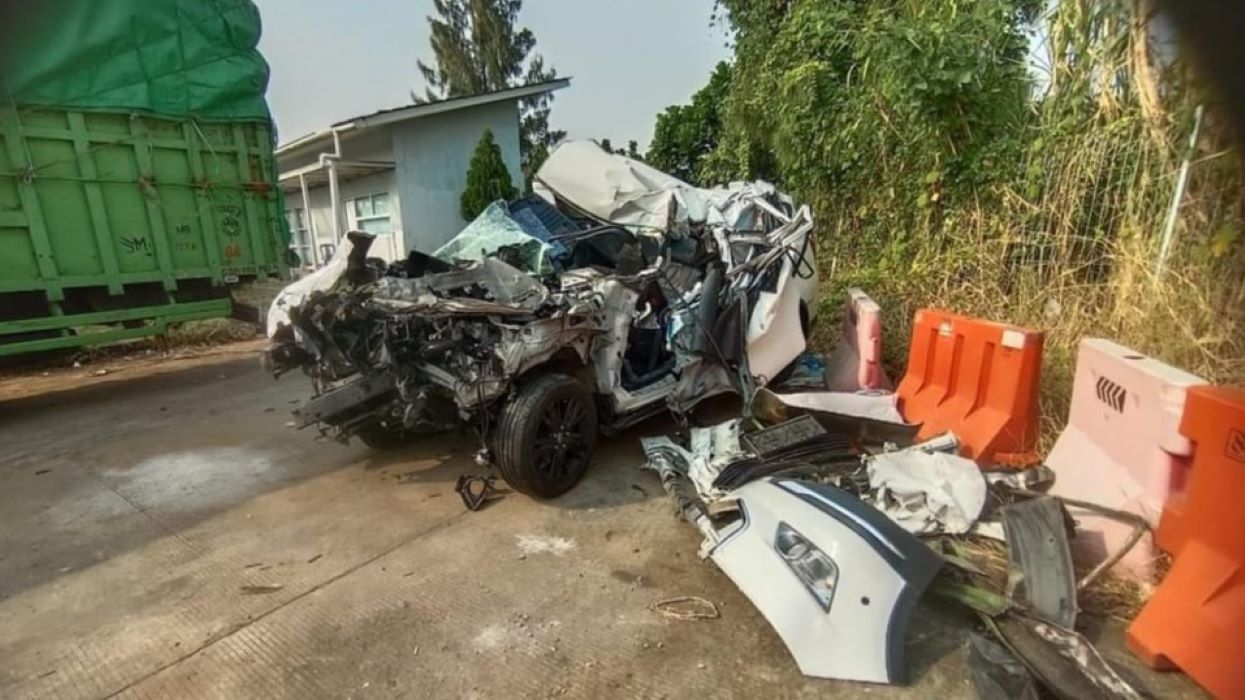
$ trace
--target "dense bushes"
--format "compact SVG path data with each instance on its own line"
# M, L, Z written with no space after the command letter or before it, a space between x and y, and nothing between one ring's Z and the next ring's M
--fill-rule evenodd
M893 364L901 364L907 341L906 325L916 307L934 305L1047 329L1047 416L1061 422L1076 344L1083 334L1108 336L1218 381L1245 381L1245 272L1237 204L1241 184L1236 156L1217 127L1212 102L1192 153L1187 148L1195 104L1208 100L1193 84L1141 0L1055 0L719 0L719 15L733 32L735 53L728 82L713 128L714 145L695 167L706 184L756 176L777 180L814 206L819 218L819 258L826 277L824 304L832 315L844 286L859 283L881 301L888 312L888 353ZM1189 156L1191 173L1173 233L1176 245L1161 277L1156 261L1181 162Z

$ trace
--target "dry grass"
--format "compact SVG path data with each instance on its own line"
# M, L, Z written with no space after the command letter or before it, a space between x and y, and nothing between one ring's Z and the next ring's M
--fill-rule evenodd
M1040 399L1042 452L1048 450L1066 422L1078 347L1083 338L1104 337L1218 384L1245 385L1245 238L1242 234L1240 154L1215 130L1213 113L1191 154L1187 187L1180 202L1169 255L1164 266L1159 265L1160 251L1189 135L1190 120L1162 115L1161 123L1135 104L1111 103L1087 119L1084 128L1047 140L1030 154L1025 185L1001 182L980 192L979 199L927 215L916 230L894 234L907 241L899 255L823 257L818 263L830 276L816 343L825 349L838 338L834 318L845 286L863 286L884 309L884 353L893 377L903 375L913 316L919 308L941 308L960 314L1031 327L1045 331ZM1108 571L1078 595L1078 606L1087 613L1131 621L1148 598L1155 584ZM960 543L965 557L975 562L983 573L967 575L967 581L1000 592L1006 584L1006 550L997 542L972 537ZM866 240L877 232L841 213L858 207L854 201L821 214L843 240Z
M1049 47L1045 95L1032 104L1035 118L1014 136L1029 143L1023 167L978 188L968 201L944 202L907 218L913 223L902 230L884 231L852 212L887 210L877 202L827 200L819 211L825 256L820 269L839 271L824 288L829 297L822 306L837 309L843 286L861 285L884 307L887 365L902 375L913 313L921 307L940 307L955 312L1045 330L1042 386L1043 447L1048 447L1065 421L1078 345L1084 337L1104 337L1220 384L1245 384L1245 235L1241 234L1242 184L1240 154L1223 119L1182 60L1168 53L1158 62L1150 31L1135 13L1149 13L1151 2L1116 0L1091 4L1060 0L1048 4L1034 25ZM1159 252L1181 165L1188 158L1189 174L1166 267L1159 275ZM1194 148L1188 148L1197 104L1207 105ZM822 323L822 346L836 333L834 323Z
M1235 206L1241 188L1233 153L1219 152L1194 163L1175 232L1175 245L1161 277L1157 265L1163 228L1180 162L1157 144L1146 144L1146 131L1120 128L1107 135L1092 133L1053 145L1034 156L1045 176L1036 197L1027 198L1000 184L988 205L949 210L916 240L904 260L856 261L822 260L821 267L839 271L826 287L826 306L836 310L843 287L867 278L866 290L884 307L886 361L896 377L903 373L913 315L918 308L941 308L963 314L1045 330L1041 406L1043 419L1042 448L1049 447L1065 422L1079 341L1087 337L1104 337L1220 384L1245 384L1245 255L1240 244L1222 245L1240 225ZM827 348L838 328L829 317L819 323L818 344Z
M176 347L216 345L257 338L259 334L256 325L228 318L218 318L182 323L171 329L164 335L153 338L147 342L163 350L168 350Z
M263 333L256 325L230 318L215 318L177 323L161 335L120 343L14 356L0 364L0 376L18 375L127 357L146 357L155 354L165 357L179 357L217 346L261 338ZM234 288L234 300L255 306L264 314L276 293L288 282L280 280L266 280Z
M1101 617L1109 617L1126 622L1130 621L1138 614L1153 590L1152 583L1107 571L1077 593L1077 604L1080 612ZM1000 595L1005 595L1008 566L1006 545L988 538L973 536L954 538L953 549L979 569L980 573L971 573L955 568L953 575L963 582L990 590ZM1093 566L1077 564L1074 571L1079 581Z
M1128 576L1120 575L1107 571L1078 594L1078 607L1083 612L1099 616L1112 618L1124 622L1129 622L1137 616L1154 589L1154 584Z

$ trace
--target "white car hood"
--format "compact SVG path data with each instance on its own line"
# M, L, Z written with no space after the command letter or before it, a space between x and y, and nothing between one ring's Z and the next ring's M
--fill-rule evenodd
M550 154L536 175L537 191L548 199L553 194L584 212L600 220L628 227L640 234L685 233L689 225L702 223L740 230L754 229L757 219L757 198L777 195L774 186L765 182L746 183L738 182L725 187L709 189L696 187L640 161L605 151L592 140L563 141ZM790 198L779 196L783 202L790 204Z

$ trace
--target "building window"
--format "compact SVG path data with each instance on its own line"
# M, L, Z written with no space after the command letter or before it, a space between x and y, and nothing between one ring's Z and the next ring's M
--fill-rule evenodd
M353 219L352 228L359 229L377 235L386 235L392 232L388 197L388 193L379 193L350 200L350 210Z
M286 212L288 222L291 233L290 249L298 258L301 267L311 267L314 262L306 216L303 208L295 208Z

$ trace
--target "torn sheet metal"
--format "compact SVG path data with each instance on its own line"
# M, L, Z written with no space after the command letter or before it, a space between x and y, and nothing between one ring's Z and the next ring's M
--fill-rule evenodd
M1016 657L1020 659L1043 683L1057 697L1067 700L1097 699L1140 700L1151 695L1141 692L1128 681L1122 678L1090 643L1078 633L1019 615L1007 615L996 619L994 630Z
M973 461L946 452L927 452L917 448L875 455L866 460L872 504L884 512L907 531L919 534L963 534L973 526L984 510L988 488L982 472Z
M901 683L905 677L904 652L908 621L919 598L940 567L942 558L880 513L838 489L791 479L767 479L750 483L733 493L743 517L724 528L709 556L762 613L782 639L804 675L879 683Z
M745 454L740 441L741 420L734 419L710 427L694 428L690 431L690 450L691 458L688 464L687 476L695 487L700 497L708 504L726 497L726 493L713 484L724 467Z
M749 182L733 182L725 187L699 190L701 196L708 201L706 223L741 231L755 231L764 229L762 217L765 213L785 223L792 219L790 212L794 211L794 204L791 198L777 191L772 184L762 181ZM778 206L771 204L771 200L777 202Z
M807 348L800 318L800 294L793 280L793 262L789 259L782 261L782 266L774 291L760 291L749 320L746 336L749 371L760 385L765 385L793 362Z
M1081 635L1071 630L1040 622L1034 622L1031 627L1036 636L1042 639L1058 650L1063 657L1072 661L1083 676L1087 678L1105 695L1128 700L1139 700L1143 697L1141 693L1117 673L1090 642Z
M351 231L342 241L326 265L283 288L273 299L266 318L266 331L269 338L274 337L279 329L291 325L290 312L300 306L315 292L326 292L332 289L346 272L349 258L355 250L357 240L363 248L370 247L375 235L360 231Z
M1017 470L992 470L985 475L990 486L1002 486L1013 491L1024 490L1038 492L1046 492L1055 483L1055 473L1051 468L1045 465L1038 465Z
M713 426L691 428L688 448L683 448L667 437L647 437L641 439L646 453L660 454L664 460L672 460L696 490L697 497L715 513L731 509L730 492L751 481L787 472L809 475L823 471L819 465L825 463L859 465L859 451L847 437L828 433L811 418L803 417L759 431L742 433L742 420L734 419ZM650 468L660 472L658 465L649 464Z
M693 225L706 225L741 231L765 230L763 217L769 216L781 222L789 221L794 207L791 199L777 192L772 184L764 182L734 182L725 187L708 189L695 187L640 161L605 151L592 141L563 141L555 147L536 174L537 192L553 201L560 199L577 209L602 221L629 227L640 233L685 235Z
M626 228L639 236L684 238L706 228L715 243L721 260L733 268L751 262L754 269L764 269L781 255L789 255L795 264L794 287L804 303L810 319L815 316L818 273L811 243L813 220L809 206L795 207L793 201L766 182L732 182L728 187L708 189L694 187L644 163L605 151L592 141L565 141L554 148L534 178L533 189L551 203L560 203L598 221Z
M895 395L888 393L855 393L825 391L813 392L774 394L775 398L785 405L812 411L866 419L899 425L907 425L897 407Z
M969 672L978 700L1039 700L1037 682L1027 668L1004 647L988 637L971 632L967 643Z
M697 528L705 539L702 545L705 552L718 542L718 534L713 525L703 501L689 489L688 472L693 455L666 437L647 437L640 440L646 459L644 467L657 473L667 494L674 502L677 514Z
M754 414L771 423L780 422L796 415L807 414L814 416L827 430L853 436L864 440L881 443L911 444L920 426L907 424L897 410L894 395L885 393L804 392L796 393L778 393L767 388L760 388L755 393L753 407Z
M563 141L552 150L534 178L562 200L585 213L606 222L632 227L640 232L661 235L673 230L677 235L686 234L689 221L704 222L707 216L706 202L696 188L642 162L607 152L590 140Z
M1074 628L1077 612L1076 585L1064 509L1056 498L1045 497L1015 503L1002 508L1000 513L1006 538L1009 563L1008 587L1010 596L1027 607L1033 616L1067 629Z
M549 291L535 279L510 265L495 258L488 258L470 267L411 279L386 276L373 283L372 300L394 311L422 310L446 313L478 313L482 314L533 313L549 300ZM478 291L483 291L488 298L480 298Z

